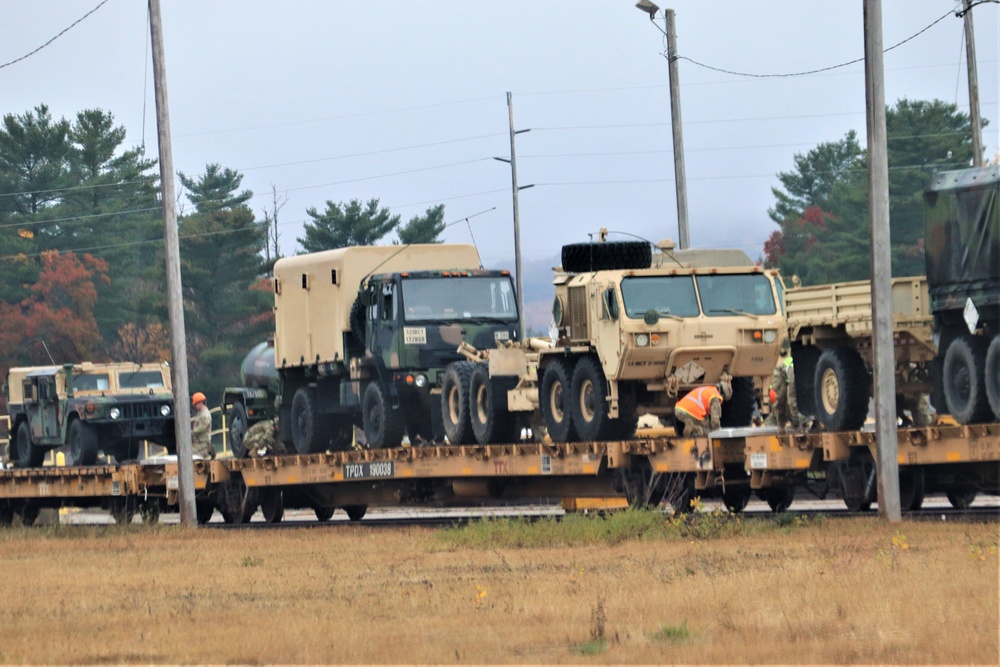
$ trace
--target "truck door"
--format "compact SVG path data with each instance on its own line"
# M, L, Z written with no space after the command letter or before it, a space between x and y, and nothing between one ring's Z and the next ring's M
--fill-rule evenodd
M368 345L370 353L376 357L381 358L387 368L398 368L397 332L399 328L398 323L398 295L397 286L393 281L374 286L373 303L370 310L368 320L369 326Z
M40 415L43 440L58 440L60 435L59 397L56 388L55 377L41 377L38 381Z

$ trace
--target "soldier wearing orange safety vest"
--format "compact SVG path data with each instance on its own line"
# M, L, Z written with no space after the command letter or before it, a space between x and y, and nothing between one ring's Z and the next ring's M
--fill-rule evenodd
M721 427L722 402L731 398L732 394L732 385L727 382L721 382L716 385L708 385L697 387L675 403L675 430L680 437L705 437L712 431L717 430Z

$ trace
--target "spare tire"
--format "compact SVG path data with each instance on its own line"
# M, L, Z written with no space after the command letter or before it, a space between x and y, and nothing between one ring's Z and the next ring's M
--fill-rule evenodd
M565 272L574 273L609 270L643 269L651 267L652 253L650 244L643 241L629 241L627 242L613 242L570 244L562 246L562 267Z

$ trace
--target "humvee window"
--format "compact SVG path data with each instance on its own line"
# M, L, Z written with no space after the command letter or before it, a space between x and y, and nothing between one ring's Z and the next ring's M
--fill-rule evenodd
M696 275L703 311L707 316L748 315L775 315L777 309L771 288L771 284L765 275L758 273L751 274L721 275Z
M621 289L627 317L634 319L642 319L647 311L654 310L662 315L670 315L678 317L697 317L699 313L698 303L694 288L694 284L690 276L638 276L622 278Z
M504 321L512 321L517 319L516 301L509 276L497 277L461 277L462 285L457 287L455 278L418 278L402 281L402 297L406 321L444 321L458 319L496 319Z
M90 374L84 375L73 375L73 386L75 391L104 391L109 390L110 386L109 382L109 378L107 374Z
M158 388L164 386L163 378L161 372L157 371L123 371L118 374L119 386L122 389L137 389Z

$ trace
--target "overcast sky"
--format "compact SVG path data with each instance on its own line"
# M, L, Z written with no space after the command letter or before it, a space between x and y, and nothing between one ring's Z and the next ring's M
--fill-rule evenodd
M212 161L243 172L257 214L270 206L272 185L286 203L279 213L283 251L294 254L308 206L375 197L405 220L440 202L446 204L447 241L477 243L486 266L514 266L510 167L492 158L510 156L506 92L511 91L517 130L517 162L520 197L522 253L525 261L550 263L564 243L585 241L602 227L653 240L677 236L665 39L632 0L237 1L163 0L162 9L175 169L194 176ZM863 57L862 0L810 1L675 0L676 18L692 245L702 247L741 247L756 258L774 227L767 214L778 172L792 168L793 156L854 129L865 142L864 63L808 76L753 78L721 73L696 64L752 74L797 73L836 65ZM57 118L95 107L109 110L128 131L126 143L157 153L146 1L108 0L101 8L34 55L0 69L0 112L19 114L45 102ZM960 4L952 0L883 0L883 37L886 48L928 29L885 55L886 101L937 98L969 109L961 19L949 14ZM0 65L36 49L99 4L100 0L0 1ZM998 150L998 42L1000 6L985 3L974 10L982 116L991 122L984 136L987 157L996 158Z

